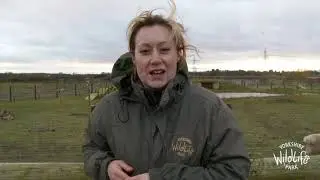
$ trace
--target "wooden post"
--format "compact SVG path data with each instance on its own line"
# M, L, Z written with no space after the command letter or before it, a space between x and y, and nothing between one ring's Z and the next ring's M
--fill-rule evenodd
M88 118L90 122L91 120L91 112L92 114L91 105L91 99L92 87L92 83L90 79L87 81L88 95L88 109L89 113L88 111Z
M271 79L270 86L271 91L273 88L273 81Z
M77 90L77 95L80 96L81 96L81 92L82 86L81 82L80 82L77 87L78 87Z
M40 100L41 92L41 87L40 89L38 85L36 91L37 89L36 93L37 91L37 99Z
M12 97L14 104L16 101L16 89L14 84L11 85L12 89Z
M41 89L39 85L35 85L36 89L35 93L36 92L37 101L38 100L40 100L40 89Z
M12 84L9 84L9 102L12 102L13 101L12 88Z
M88 95L89 99L88 98L89 102L88 100L89 106L90 108L91 105L91 96L90 96L92 92L92 90L89 85L88 91Z
M77 95L77 84L75 82L74 87L74 91L76 97Z
M283 88L286 89L286 87L285 80L282 80Z
M62 102L61 89L59 89L59 102L61 105Z
M59 80L59 96L60 104L62 104L64 93L65 89L64 78L63 78Z
M34 88L34 100L37 100L37 85L35 83Z
M93 93L93 88L94 90L93 86L93 82L90 81L90 93Z
M58 79L56 82L56 98L59 98L59 88Z
M61 105L62 103L63 98L62 100L63 97L64 89L60 88L62 89L59 89L59 99Z

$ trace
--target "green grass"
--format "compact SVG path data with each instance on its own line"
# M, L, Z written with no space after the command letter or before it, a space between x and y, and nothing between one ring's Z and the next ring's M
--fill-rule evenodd
M14 103L4 103L0 104L0 108L4 108L15 113L15 120L9 121L0 121L1 130L0 133L0 161L4 162L13 161L82 161L82 155L80 147L83 138L83 130L87 124L88 114L88 102L84 101L82 97L69 97L65 99L62 99L61 104L59 99L51 99L35 101L25 100L18 101Z
M82 162L82 152L81 147L83 140L83 132L87 125L88 115L88 102L82 97L65 97L60 104L59 99L44 99L37 101L25 100L18 101L14 103L4 102L0 102L0 108L5 108L15 113L16 119L11 121L0 121L0 162L26 162L57 161ZM225 102L232 104L234 112L237 118L239 126L244 132L246 144L251 156L266 157L272 157L272 153L278 152L277 146L288 141L294 141L302 143L303 137L311 133L319 133L320 127L320 95L296 96L292 96L260 98L225 99ZM83 174L78 175L84 178Z
M303 137L311 133L320 133L320 123L319 119L320 115L320 95L310 95L308 96L287 96L279 97L257 98L235 99L226 99L225 102L232 104L234 112L238 120L239 125L244 132L247 146L250 152L264 157L272 157L272 153L278 151L276 147L285 142L292 141L302 143Z
M0 125L2 129L0 132L0 161L12 161L82 161L82 156L80 147L83 139L83 133L87 124L88 116L88 102L83 100L83 97L67 97L60 103L59 99L51 99L35 101L18 101L15 103L2 103L0 106L5 108L15 113L16 119L11 121L0 121ZM306 134L319 132L320 126L320 95L310 95L308 96L292 96L259 98L225 99L225 102L232 104L234 112L238 120L239 125L244 132L247 144L251 152L259 153L263 156L272 156L273 149L285 141L301 141Z
M30 165L11 165L13 164L1 167L0 174L0 178L2 179L15 180L29 180L34 179L49 180L90 180L85 174L83 170L83 166L79 166L61 165L52 166L52 165L48 166L44 164L30 167ZM9 172L11 173L6 173Z

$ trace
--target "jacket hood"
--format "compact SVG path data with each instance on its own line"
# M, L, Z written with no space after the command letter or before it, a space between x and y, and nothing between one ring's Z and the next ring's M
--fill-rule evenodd
M133 66L132 55L130 52L126 52L120 56L114 64L112 69L111 76L111 81L114 86L118 88L122 87L121 86L121 82L129 77L130 77L133 72ZM187 78L188 78L188 67L186 62L184 60L179 70L176 72L183 75Z

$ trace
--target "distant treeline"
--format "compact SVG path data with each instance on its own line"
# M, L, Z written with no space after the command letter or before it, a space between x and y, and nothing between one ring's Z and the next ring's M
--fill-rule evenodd
M227 70L223 71L218 69L214 69L210 71L195 73L203 76L289 76L294 74L301 73L311 76L319 76L320 74L320 70L318 71L272 71L274 70L266 71L246 71L242 70L232 71ZM190 73L193 74L195 74L194 73Z
M68 74L60 73L56 74L38 73L0 73L0 82L36 82L51 81L55 81L59 80L66 79L70 81L78 81L82 82L87 80L90 79L103 79L107 80L110 79L110 73L92 74Z
M54 81L63 79L67 79L73 81L85 81L89 79L97 79L110 80L110 73L92 74L68 74L60 73L56 74L38 73L0 73L0 82L33 82L50 81ZM265 78L270 77L282 77L286 79L302 79L308 77L320 76L320 71L271 71L273 70L267 71L246 71L242 70L234 71L225 71L217 69L212 69L214 70L203 72L190 72L191 77L192 76L234 76L232 77L239 76L244 76L249 77L249 76Z

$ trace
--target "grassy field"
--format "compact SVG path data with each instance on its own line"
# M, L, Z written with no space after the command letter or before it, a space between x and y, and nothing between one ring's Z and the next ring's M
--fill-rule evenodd
M36 101L28 100L21 100L14 103L4 102L0 102L0 109L4 108L15 113L15 120L9 121L0 121L0 162L41 162L45 161L82 162L82 154L81 145L83 141L83 135L88 119L88 102L82 97L64 97L61 102L54 98ZM302 143L303 136L312 133L319 133L320 127L320 95L297 96L289 95L291 96L260 98L232 99L225 99L226 102L232 104L234 112L238 120L239 125L245 134L245 140L250 153L253 157L272 157L272 153L280 151L276 148L284 142L293 141Z
M1 126L0 137L0 161L24 161L80 161L82 156L80 147L83 137L83 131L86 125L88 117L88 102L84 101L82 97L69 97L67 98L63 98L61 103L59 99L49 99L36 101L24 100L18 101L14 103L0 103L0 109L4 107L8 110L14 112L15 116L15 120L9 121L0 121Z
M279 97L257 98L235 99L227 99L226 102L232 104L235 114L238 119L239 126L241 127L245 134L246 142L250 152L256 155L267 157L272 157L272 153L278 151L277 149L279 145L285 142L292 141L302 143L303 137L308 134L313 133L319 133L320 127L320 123L319 119L320 115L320 95L310 95L306 96L287 96Z
M88 102L83 100L83 97L65 97L61 102L57 99L50 99L35 101L19 101L15 103L1 103L0 106L5 108L15 113L15 120L9 121L0 121L2 128L0 132L0 160L5 162L10 161L68 161L73 162L82 160L80 145L81 145L83 132L87 124L88 114ZM224 100L232 105L240 126L244 131L247 144L251 152L259 153L263 156L272 156L273 149L282 143L288 141L301 141L306 134L319 132L320 126L320 95L310 95L306 96L292 96L261 98L231 99Z

